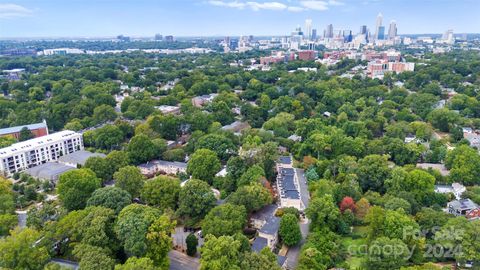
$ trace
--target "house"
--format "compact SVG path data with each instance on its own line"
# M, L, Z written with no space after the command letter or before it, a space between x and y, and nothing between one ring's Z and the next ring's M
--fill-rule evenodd
M213 99L219 94L213 93L215 94L211 94L199 96L192 98L192 105L194 105L196 107L202 107L202 106L207 104L213 101Z
M480 210L478 205L471 200L469 199L461 199L459 200L455 200L451 202L448 203L447 206L448 213L452 214L456 216L462 216L466 217L470 219L476 219L480 218Z
M450 193L454 194L455 198L458 200L462 199L461 198L461 195L466 191L466 187L459 183L454 183L450 185L435 185L434 190L437 193L447 194Z
M262 238L266 239L266 247L267 245L272 251L278 242L278 232L280 224L280 218L275 216L270 216L266 221L264 225L258 230L258 234L257 238L260 238L259 242L260 240L264 244L264 240Z
M292 168L293 166L292 157L290 156L280 156L277 162L277 170L278 172L279 168Z
M238 133L245 129L250 128L250 125L246 122L236 121L228 125L223 126L221 129L225 131L231 131L234 133Z
M106 157L106 155L102 153L93 153L85 150L81 150L71 154L63 156L58 159L58 162L68 166L75 167L75 168L79 166L84 166L87 160L91 157L102 157L102 158Z
M180 114L180 107L178 106L160 105L161 106L157 106L154 108L162 112L162 114L169 114L176 115Z
M422 142L420 140L416 138L417 137L413 135L409 135L405 137L404 142L407 143L418 143Z
M479 134L476 132L464 132L464 138L469 141L471 146L476 148L479 149L480 149L480 134Z
M302 203L298 186L298 181L297 176L293 168L286 168L280 167L277 177L277 189L279 196L279 200L281 208L290 207L294 207L301 211L303 210Z
M300 142L302 139L302 137L295 134L292 135L287 138L288 139L295 142Z
M444 164L426 163L417 163L416 166L418 168L424 169L426 170L431 169L439 171L442 176L448 176L450 172L449 171L445 166Z
M9 136L19 140L20 136L20 133L22 129L27 128L32 133L34 138L36 138L48 135L48 128L47 124L45 120L41 121L43 122L28 125L18 126L7 128L0 129L0 137L5 137Z
M275 215L275 213L278 208L279 207L275 204L270 204L257 211L251 215L250 220L251 224L255 229L259 229L263 227L269 218Z
M138 167L143 175L148 176L153 176L157 174L171 174L186 173L187 165L187 163L181 162L173 162L161 160L156 160L143 164L139 165Z

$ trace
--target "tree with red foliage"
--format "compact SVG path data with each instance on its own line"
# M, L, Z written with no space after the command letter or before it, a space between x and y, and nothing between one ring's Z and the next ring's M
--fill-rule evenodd
M351 197L347 196L345 197L344 197L340 203L339 207L342 213L347 209L349 209L353 212L355 212L356 208L355 202L354 201Z

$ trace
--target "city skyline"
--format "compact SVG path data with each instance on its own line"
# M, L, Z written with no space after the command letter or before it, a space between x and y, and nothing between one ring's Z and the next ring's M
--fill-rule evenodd
M312 0L273 0L269 1L219 0L181 0L177 1L129 0L122 1L98 0L70 1L67 5L59 0L16 0L0 4L0 38L19 37L104 37L121 34L141 37L152 36L156 33L179 36L237 36L241 35L274 36L288 35L297 26L305 27L305 20L311 20L311 30L316 29L318 35L322 35L327 26L332 24L334 30L351 30L354 34L359 32L360 27L366 25L371 33L376 35L376 23L379 12L383 15L384 36L388 36L391 21L395 21L397 34L441 34L451 28L456 33L480 33L480 20L475 17L474 0L455 1L451 0L432 1L394 0L328 0L324 1Z

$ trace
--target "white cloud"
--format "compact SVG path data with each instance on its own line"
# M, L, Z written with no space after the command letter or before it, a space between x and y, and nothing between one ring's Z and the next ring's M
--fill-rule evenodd
M208 3L215 6L221 6L226 7L237 8L241 9L245 8L246 5L247 4L236 1L230 2L226 2L219 0L212 0L208 2Z
M329 0L328 3L328 5L335 6L342 6L346 4L337 0Z
M32 10L26 8L22 6L16 4L6 3L4 4L0 3L0 19L11 18L20 17L24 17L28 16L32 14Z
M310 10L323 11L329 9L329 6L340 6L345 4L338 0L299 0L297 1L287 0L287 4L280 2L243 1L237 0L232 1L218 0L209 0L208 3L215 6L227 7L231 8L242 9L248 8L255 11L266 10L270 10L279 11L286 10L292 12L300 12ZM295 2L299 5L289 5Z
M328 9L328 3L324 1L312 0L306 0L304 1L300 1L300 4L304 7L308 9L320 11L323 11Z
M290 6L286 9L289 11L294 12L298 12L305 11L305 8L296 6Z
M263 9L270 10L284 10L288 8L288 6L282 3L278 2L266 2L262 3L258 2L247 2L246 4L251 8L256 11Z

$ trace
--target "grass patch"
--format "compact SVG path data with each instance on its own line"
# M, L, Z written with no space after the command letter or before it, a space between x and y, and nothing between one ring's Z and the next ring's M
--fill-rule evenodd
M342 244L348 252L348 256L345 262L348 266L348 269L354 270L357 269L362 269L362 264L364 259L364 255L357 253L362 250L364 250L360 247L367 244L366 236L367 234L367 226L355 226L351 236L347 236L342 238Z

